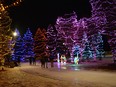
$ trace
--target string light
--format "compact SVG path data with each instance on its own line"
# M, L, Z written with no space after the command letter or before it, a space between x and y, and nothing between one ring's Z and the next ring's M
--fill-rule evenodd
M0 10L3 11L5 10L4 6L2 5L4 4L0 4Z
M4 6L1 2L0 7L0 11L4 11L6 9L10 8L10 7L19 5L22 1L23 0L16 0L16 1L9 5Z

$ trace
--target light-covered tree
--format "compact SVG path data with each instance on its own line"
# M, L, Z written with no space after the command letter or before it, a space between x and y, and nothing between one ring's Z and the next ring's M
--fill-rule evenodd
M64 44L66 45L70 52L71 58L73 61L73 55L72 48L74 45L75 40L74 42L74 36L75 32L77 29L77 16L75 12L68 14L66 14L62 17L58 17L56 23L56 29L58 32L58 34L59 32L61 36L62 34L62 36L65 40Z
M99 30L101 33L109 36L108 41L111 47L113 56L113 59L115 62L116 58L116 54L115 56L116 52L116 44L115 46L116 42L116 33L115 35L116 31L115 29L116 27L116 15L115 17L116 13L116 5L115 7L116 3L115 0L90 0L90 1L92 8L92 17L96 26L97 30Z
M82 47L83 51L82 52L82 59L85 60L89 61L90 59L94 58L91 46L90 47L90 42L89 41L86 33L84 31L82 42L83 49Z
M32 57L33 59L34 55L34 42L32 33L29 28L28 28L25 34L24 35L23 39L24 43L24 54L25 58L27 58Z
M47 39L45 35L40 28L38 28L35 35L34 36L34 48L35 56L38 60L39 59L43 58L46 54L46 45Z
M20 34L19 34L16 39L16 41L14 47L14 52L12 57L14 61L18 62L20 66L20 62L24 60L24 49L25 51L24 47L24 43L23 39Z
M4 58L5 55L9 54L11 50L9 48L10 41L12 40L11 33L11 31L10 26L12 21L8 14L8 13L5 9L2 3L1 2L0 0L0 58Z
M96 33L96 55L98 59L99 57L99 61L100 59L101 61L104 56L105 52L103 47L104 47L102 36L100 32L99 31L97 35Z
M56 57L56 42L57 36L57 32L53 26L51 25L49 25L47 29L47 47L49 51L49 56L50 54L49 58L51 62L51 67L55 66L53 65L53 61Z

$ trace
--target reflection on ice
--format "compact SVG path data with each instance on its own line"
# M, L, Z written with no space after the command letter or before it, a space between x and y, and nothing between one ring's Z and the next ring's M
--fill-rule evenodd
M63 66L62 65L61 69L67 69L67 67Z
M77 70L81 70L79 69L74 69Z
M61 68L61 65L59 61L57 64L58 69Z
M57 68L60 69L64 69L73 70L77 71L80 70L79 65L77 64L70 64L66 63L68 64L61 63L57 63Z

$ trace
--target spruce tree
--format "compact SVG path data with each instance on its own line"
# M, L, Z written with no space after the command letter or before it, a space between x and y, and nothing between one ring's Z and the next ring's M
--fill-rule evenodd
M82 42L83 47L82 56L82 60L88 60L89 61L92 57L93 59L93 56L92 49L91 49L89 41L86 33L84 31ZM95 59L94 58L94 60L95 60Z
M4 58L5 56L6 55L10 53L11 51L9 48L10 41L12 40L11 33L11 31L10 26L12 22L11 18L10 18L8 13L7 10L6 11L1 1L0 2L0 55L1 57L0 58Z
M47 39L45 35L40 28L38 28L35 35L34 36L34 47L35 57L38 59L42 59L45 55L46 57L46 45Z
M100 32L98 32L96 39L97 44L96 49L96 56L100 59L98 60L102 60L102 59L104 56L105 50L104 52L103 46L104 48L103 44L104 46L102 36Z
M29 28L28 28L25 34L24 35L23 39L24 41L24 54L25 58L27 58L32 57L33 59L34 55L34 42L32 33Z
M52 25L49 25L47 29L47 45L49 52L49 56L51 63L51 67L55 66L53 65L53 61L56 57L56 43L57 33L55 29Z
M53 56L57 55L56 54L56 43L57 33L55 29L55 27L54 29L52 25L49 25L47 29L47 37L48 43L47 41L47 46L49 50L50 54L55 54Z
M15 59L12 59L20 64L21 61L24 61L24 49L25 51L24 47L24 43L23 39L20 34L19 34L16 39L15 45L14 48L14 53L13 58Z

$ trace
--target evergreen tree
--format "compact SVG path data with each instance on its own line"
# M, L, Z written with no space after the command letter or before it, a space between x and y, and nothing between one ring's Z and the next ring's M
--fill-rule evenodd
M55 29L52 25L49 25L47 29L47 46L49 51L50 57L49 56L51 63L51 67L55 66L53 65L53 61L56 57L56 43L57 33Z
M78 58L79 52L79 46L77 45L76 44L73 48L73 54L75 58L77 56Z
M50 54L55 54L53 56L57 55L56 54L56 42L57 34L55 28L54 29L52 25L49 25L47 29L47 37L48 43L47 41L47 46L49 50Z
M10 27L12 22L11 18L10 18L7 10L8 8L16 5L20 3L19 2L22 0L17 0L13 3L9 5L6 4L6 0L0 0L0 59L5 59L5 63L6 61L9 65L10 59L10 57L12 53L12 47L13 49L12 41L13 39L11 34L12 32L11 33L11 28Z
M33 59L34 55L34 43L33 36L29 28L28 28L25 34L24 35L23 39L24 41L24 54L25 58L27 58L32 57Z
M100 61L103 56L105 51L104 51L103 47L103 43L102 36L100 32L96 33L98 34L91 35L92 39L90 40L91 42L91 46L95 48L93 49L94 53L94 57L99 58Z
M12 40L10 33L11 34L10 26L12 21L8 14L8 13L5 9L1 1L0 2L0 59L3 58L5 58L3 57L11 52L11 50L9 48L10 41Z
M20 65L20 62L24 60L24 42L21 36L20 37L20 33L16 40L16 42L14 48L14 56L13 56L15 61L17 61Z
M83 60L91 60L89 59L94 57L93 56L92 50L89 43L88 38L86 33L84 32L83 38L82 41L83 46L83 50L82 54Z
M98 32L96 40L97 40L96 43L97 41L96 52L97 52L96 55L99 59L100 60L102 60L103 56L105 52L103 48L103 44L102 35L101 36L100 32Z
M83 58L84 60L88 60L89 61L91 57L92 52L91 51L90 46L88 42L87 43L86 41L85 46L83 53Z
M38 28L34 37L34 47L35 57L38 59L40 59L44 57L45 55L46 57L46 45L47 39L45 35L40 28Z

